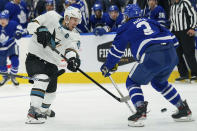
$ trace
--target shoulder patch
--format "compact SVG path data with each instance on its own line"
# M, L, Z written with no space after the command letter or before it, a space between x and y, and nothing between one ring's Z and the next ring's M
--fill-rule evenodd
M64 37L67 39L69 37L69 33L66 33Z

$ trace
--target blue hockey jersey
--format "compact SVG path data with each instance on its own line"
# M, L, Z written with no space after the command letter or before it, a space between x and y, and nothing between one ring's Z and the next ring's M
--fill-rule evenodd
M27 9L27 7L25 3L26 2L20 1L22 2L18 5L14 3L13 2L13 1L9 2L8 2L5 7L5 9L9 11L9 17L10 15L9 19L12 20L13 20L19 23L23 28L27 28L28 13L29 13Z
M149 8L148 7L145 11L145 16L149 18L149 19L153 19L160 23L161 25L166 26L170 26L167 24L169 24L167 20L165 11L164 10L161 6L157 6L152 10Z
M15 39L13 38L16 31L18 31L23 32L22 27L15 21L9 21L8 25L6 27L2 27L0 24L0 49L1 53L8 50L9 48L16 44Z
M112 47L109 51L107 59L105 64L109 68L107 69L112 69L115 65L121 58L123 54L124 56L124 51L128 44L129 43L133 57L138 61L140 60L143 53L145 52L146 48L154 44L168 43L176 45L178 44L178 41L174 35L168 30L164 27L163 27L157 22L153 20L145 18L138 18L136 19L132 19L126 23L124 24L118 29L117 34L113 42Z
M98 26L106 26L106 22L105 19L107 15L107 13L103 13L101 18L99 19L98 17L97 19L95 15L91 15L90 20L90 24L92 29L96 28Z
M105 19L107 26L109 26L111 28L111 32L116 32L117 30L121 25L124 18L123 19L123 14L121 13L119 13L119 15L116 20L112 20L110 17L109 13L108 13Z

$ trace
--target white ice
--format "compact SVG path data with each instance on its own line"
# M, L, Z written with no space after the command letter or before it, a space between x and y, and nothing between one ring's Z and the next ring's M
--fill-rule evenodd
M124 103L120 103L106 93L94 84L59 84L57 91L57 96L53 104L52 108L56 113L56 118L49 118L45 124L29 125L25 124L26 117L29 106L30 97L29 96L31 85L20 85L19 87L15 87L11 85L6 85L0 88L0 131L99 131L135 131L133 130L142 131L197 131L197 88L197 83L193 84L174 84L174 85L181 95L182 99L187 99L188 103L190 107L193 112L193 117L196 121L192 122L183 122L179 123L172 120L171 115L176 108L170 104L158 93L153 89L150 85L142 87L145 95L145 100L149 101L148 110L150 110L148 117L145 123L145 127L136 128L127 126L127 118L132 114L128 108ZM112 84L103 84L107 89L119 96ZM128 93L124 85L124 84L118 84L120 89L126 96ZM163 108L167 108L167 112L163 113L162 114L160 110Z

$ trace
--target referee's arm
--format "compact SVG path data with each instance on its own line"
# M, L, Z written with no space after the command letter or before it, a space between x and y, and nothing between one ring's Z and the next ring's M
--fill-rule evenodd
M184 3L184 7L185 6L189 16L190 16L190 20L191 24L190 25L191 29L194 29L196 27L197 21L196 10L195 12L194 8L189 1L185 1Z

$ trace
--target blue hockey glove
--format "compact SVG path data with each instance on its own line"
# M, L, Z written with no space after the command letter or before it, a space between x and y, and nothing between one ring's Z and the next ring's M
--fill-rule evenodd
M44 48L46 47L48 43L50 43L52 35L51 34L48 30L47 27L43 26L41 26L37 28L37 32L36 33L37 35L37 39L38 43L42 44Z
M117 71L118 67L118 64L115 65L112 69L108 69L106 65L104 64L102 65L100 71L101 69L102 74L104 77L108 77L112 74Z
M98 35L101 36L106 33L106 30L103 28L95 28L93 31L93 32L97 37Z
M14 36L17 40L21 38L22 37L22 33L20 31L16 31L14 35Z

